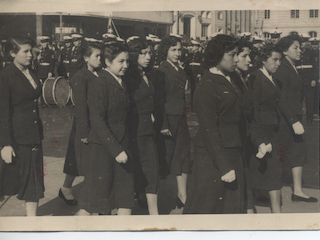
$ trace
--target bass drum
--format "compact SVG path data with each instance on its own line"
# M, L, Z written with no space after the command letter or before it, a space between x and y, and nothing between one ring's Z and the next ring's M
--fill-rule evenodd
M65 77L60 76L60 77L55 78L53 77L46 79L43 85L42 90L43 98L45 103L49 106L56 105L60 107L61 107L65 106L68 102L70 98L70 87Z

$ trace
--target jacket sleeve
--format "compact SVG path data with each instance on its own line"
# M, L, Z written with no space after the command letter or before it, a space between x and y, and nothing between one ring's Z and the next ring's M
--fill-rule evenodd
M107 121L108 117L108 94L106 90L107 86L103 84L101 79L97 79L91 83L89 87L88 98L88 104L90 120L91 127L95 132L98 136L103 145L107 148L108 152L115 158L124 150L121 145L116 138L110 128Z
M50 73L54 73L55 63L55 58L54 51L50 49L49 54L50 62L50 66L49 71Z
M280 110L283 114L286 119L291 125L299 121L299 119L295 112L293 108L294 104L297 100L297 96L295 96L294 91L291 90L292 80L291 82L288 76L288 72L285 69L280 67L276 73L275 72L275 77L280 81L282 86L281 89L281 96L279 102L279 106Z
M153 82L154 90L154 97L155 117L156 121L161 123L161 130L168 129L170 130L165 107L166 95L167 95L166 86L166 77L164 72L157 70L154 74Z
M252 87L252 91L254 98L254 118L252 122L249 127L250 134L252 142L258 148L260 144L265 143L269 143L267 139L265 137L261 127L261 117L260 113L261 99L263 88L262 90L261 82L255 75L251 75L249 79L250 83L251 82L250 86Z
M11 116L11 94L9 85L9 81L6 77L1 74L0 75L0 133L0 147L8 146L12 146L13 144L13 140L12 136L13 136L11 119L10 114Z
M215 92L215 86L211 85L212 83L205 82L197 89L196 106L196 110L200 127L199 130L200 135L203 140L206 149L213 160L215 165L219 170L221 176L225 175L225 174L234 169L229 159L225 156L220 133L219 128L219 107L220 103L219 96Z
M81 139L86 138L87 138L90 129L88 112L87 101L87 87L88 81L85 76L86 75L81 74L77 74L72 77L71 84L74 96L75 110L75 118L77 126L80 131L80 135Z

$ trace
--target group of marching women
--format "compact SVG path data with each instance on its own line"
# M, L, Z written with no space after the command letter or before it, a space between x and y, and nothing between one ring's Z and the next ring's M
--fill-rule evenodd
M294 64L300 59L300 39L296 36L283 37L276 45L266 45L259 51L258 69L249 69L251 44L246 40L227 35L218 35L209 41L203 56L204 71L194 93L193 101L199 124L199 130L194 140L195 148L193 167L190 167L190 140L187 122L185 94L187 75L179 64L183 46L179 35L170 35L162 39L160 45L162 61L158 68L153 68L153 47L151 42L142 37L130 37L125 44L113 43L106 44L102 47L92 43L82 45L78 60L79 69L70 82L74 95L75 113L64 170L67 176L58 194L67 204L80 206L77 215L110 214L112 209L117 209L117 215L130 215L135 203L135 195L145 194L149 214L159 215L157 199L159 188L159 158L164 157L177 183L176 205L186 214L203 213L251 213L254 207L252 189L263 189L269 192L272 213L281 213L282 166L284 162L291 166L293 179L292 201L317 202L316 198L306 195L302 188L302 171L307 159L302 118L302 83ZM18 193L18 198L26 201L26 216L36 216L38 201L44 196L42 143L43 135L37 100L41 92L40 82L29 69L32 56L33 41L23 37L14 37L8 40L7 50L13 60L12 64L0 72L0 143L2 160L0 164L0 196L7 197ZM71 189L73 178L80 175L85 177L79 198L74 200Z

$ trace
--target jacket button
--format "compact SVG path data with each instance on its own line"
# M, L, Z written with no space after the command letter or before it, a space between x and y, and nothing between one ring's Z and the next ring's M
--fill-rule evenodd
M37 99L34 99L34 102L37 102Z
M34 123L37 123L37 121L34 121Z
M34 109L33 112L34 113L37 111Z

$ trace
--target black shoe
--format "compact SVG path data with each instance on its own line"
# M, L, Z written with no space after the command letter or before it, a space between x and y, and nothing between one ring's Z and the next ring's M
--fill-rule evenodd
M75 205L73 206L77 205L77 200L75 199L70 200L66 199L64 195L61 190L61 189L60 187L59 193L59 197L63 199L66 204L71 205Z
M307 202L318 202L318 199L317 199L313 197L306 198L298 196L294 194L292 194L291 199L293 202L298 202L302 201Z
M180 209L186 205L183 203L182 202L178 196L176 198L176 205L178 208L179 209Z

